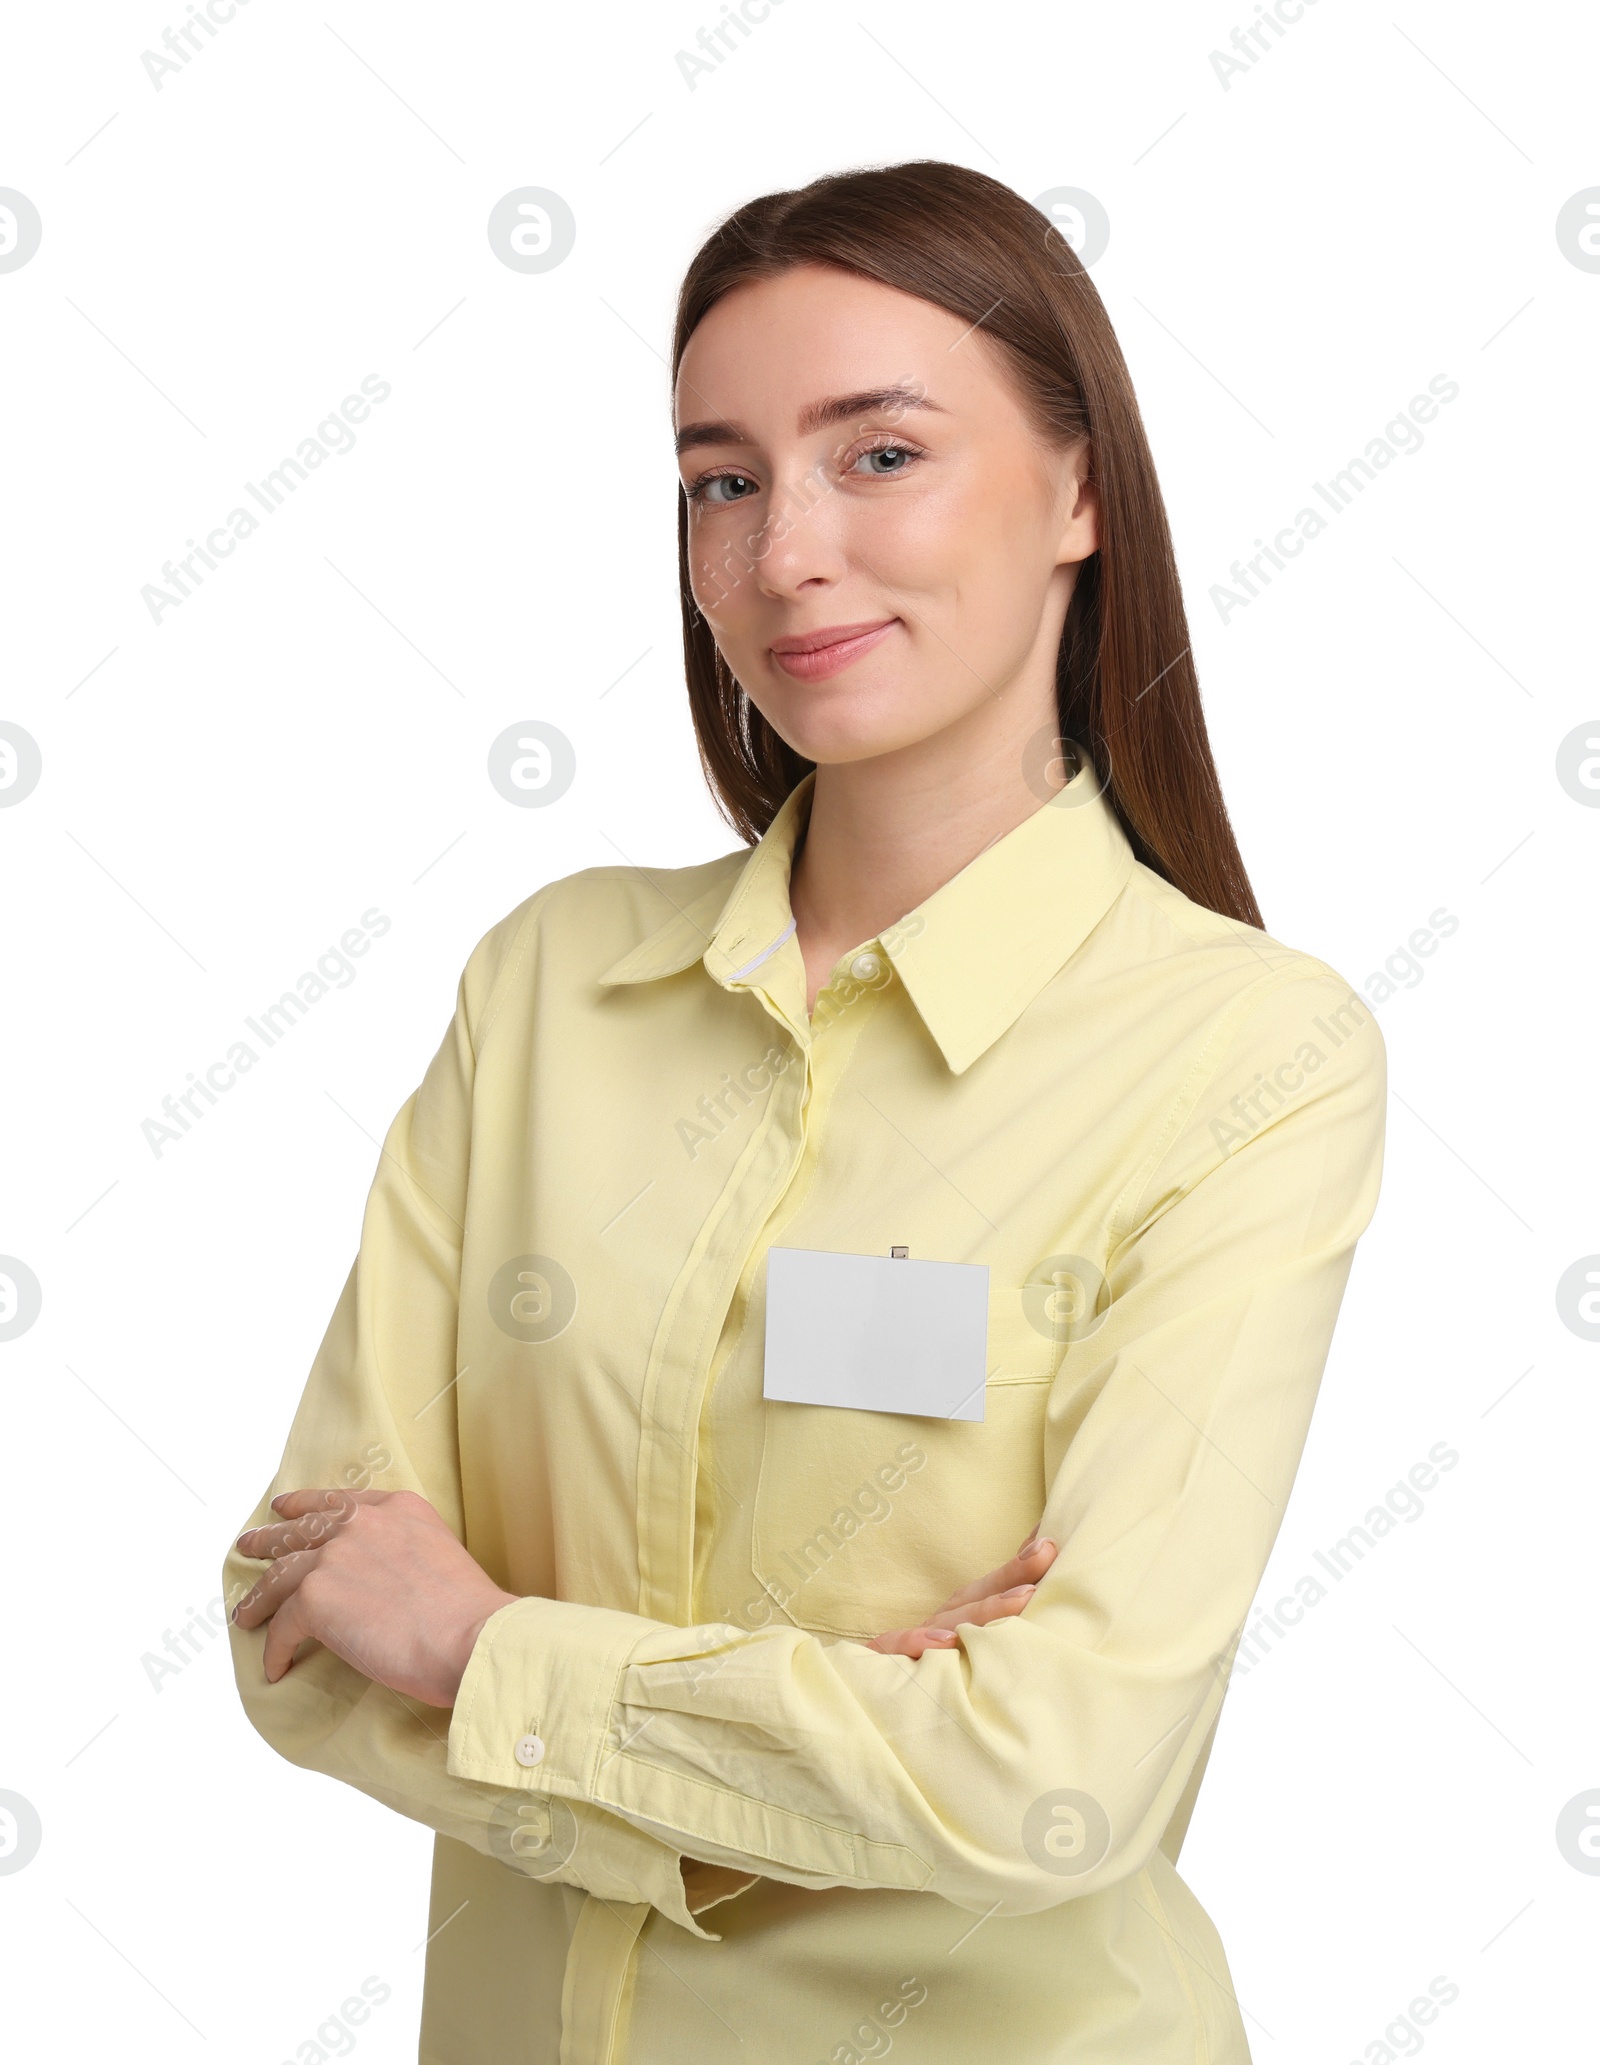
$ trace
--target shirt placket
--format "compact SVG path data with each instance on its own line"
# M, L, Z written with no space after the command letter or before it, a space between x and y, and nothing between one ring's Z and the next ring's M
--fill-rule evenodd
M705 1399L723 1328L764 1232L816 1147L813 1135L856 1039L878 1001L877 991L890 964L876 940L848 955L817 999L813 1021L796 1014L796 979L805 979L798 946L790 941L787 962L775 961L744 984L792 1041L796 1062L779 1077L756 1131L702 1229L673 1288L644 1383L639 1477L640 1613L681 1626L694 1618L695 1486Z
M804 1154L806 1115L811 1093L812 1047L810 1029L785 1006L784 990L759 979L723 985L752 994L792 1041L796 1062L778 1076L755 1130L696 1237L671 1292L651 1350L642 1392L638 1483L639 1613L676 1625L686 1624L692 1615L695 1493L700 1417L718 1341L753 1242L795 1175Z
M810 1032L766 987L750 984L766 1012L790 1036L799 1062L779 1075L757 1128L703 1224L674 1283L651 1349L642 1391L637 1503L640 1614L676 1625L688 1624L692 1611L695 1489L699 1418L717 1344L751 1241L789 1183L802 1157L810 1076ZM589 1896L569 1947L563 2003L562 2065L614 2065L628 2045L630 1973L649 1908L616 1906Z
M814 1132L875 998L845 999L832 982L818 997L818 1026L794 1013L793 967L770 971L771 986L757 978L726 982L729 989L747 988L789 1037L797 1062L780 1075L759 1124L699 1234L675 1283L653 1346L642 1395L638 1503L640 1579L638 1612L679 1626L693 1619L696 1485L702 1412L726 1318L765 1228L816 1147ZM579 2032L603 2031L592 2065L613 2065L626 2044L628 1975L649 1910L640 1908L592 1914L598 1903L591 1897L569 1951L564 2010L575 2047L591 2039ZM880 974L884 960L874 944L847 963L858 983ZM579 2054L563 2038L562 2065ZM835 1028L842 1013L853 1020L843 1037Z

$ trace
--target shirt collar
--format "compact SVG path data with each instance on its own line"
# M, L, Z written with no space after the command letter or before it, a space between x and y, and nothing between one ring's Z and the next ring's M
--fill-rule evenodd
M1055 976L1112 904L1135 864L1131 844L1099 782L1089 750L1080 746L1078 774L878 939L952 1073L962 1073L995 1043ZM717 882L612 965L599 979L606 985L642 982L680 972L699 959L712 979L727 989L756 987L781 959L798 958L787 886L794 852L809 806L815 775L809 772L787 798L728 889Z

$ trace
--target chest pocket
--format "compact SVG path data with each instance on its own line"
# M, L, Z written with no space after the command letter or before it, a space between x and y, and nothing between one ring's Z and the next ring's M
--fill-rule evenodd
M814 1632L863 1637L919 1623L957 1589L1013 1556L1043 1510L1044 1409L1064 1347L1033 1323L1019 1288L990 1284L984 1416L981 1423L768 1401L753 1526L753 1575L773 1600L773 1617Z

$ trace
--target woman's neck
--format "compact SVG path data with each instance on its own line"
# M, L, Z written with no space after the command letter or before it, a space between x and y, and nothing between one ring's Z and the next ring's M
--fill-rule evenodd
M808 1013L841 956L916 908L990 846L1041 807L1046 798L1025 780L1022 740L999 726L954 769L949 752L926 751L936 740L913 752L817 767L809 815L791 875L790 899L806 969Z

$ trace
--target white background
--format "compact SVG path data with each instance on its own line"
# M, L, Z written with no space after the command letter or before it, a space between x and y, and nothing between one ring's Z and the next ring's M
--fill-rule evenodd
M682 691L665 364L675 285L711 223L748 196L854 163L954 158L1033 196L1069 184L1103 201L1112 236L1093 272L1131 365L1171 513L1217 762L1269 930L1364 983L1441 906L1460 924L1380 1010L1393 1084L1383 1199L1356 1261L1304 1464L1262 1597L1275 1600L1438 1442L1460 1455L1425 1501L1232 1692L1182 1864L1223 1933L1258 2065L1383 2058L1382 2031L1439 1974L1460 1988L1425 2038L1440 2061L1589 2056L1599 1881L1559 1853L1556 1815L1600 1779L1592 1624L1598 1349L1561 1322L1557 1279L1595 1248L1594 899L1600 820L1556 781L1559 744L1600 710L1591 621L1596 274L1557 248L1560 205L1600 179L1592 101L1600 30L1587 11L1322 1L1225 87L1209 59L1254 7L785 3L691 90L675 61L721 4L461 8L254 0L157 90L140 60L181 12L90 3L13 15L0 94L0 177L41 211L38 255L2 274L5 716L38 740L44 778L0 823L9 991L1 1242L44 1286L39 1322L0 1350L7 1596L0 1781L42 1816L39 1855L0 1882L7 2029L19 2057L313 2059L317 2027L372 1973L393 1989L356 2043L367 2060L414 2058L431 1835L356 1793L281 1762L245 1723L220 1636L155 1690L143 1659L219 1590L221 1558L268 1479L353 1250L379 1139L441 1038L472 943L542 881L619 858L676 866L732 847L701 785ZM371 906L393 924L339 988L159 1158L141 1126ZM285 505L158 625L140 593L371 373L393 393ZM1223 622L1208 592L1441 373L1460 395L1267 590ZM530 717L567 732L579 772L558 808L515 810L486 780L488 742ZM501 265L485 236L491 205L521 185L554 188L577 216L571 257L538 276Z

